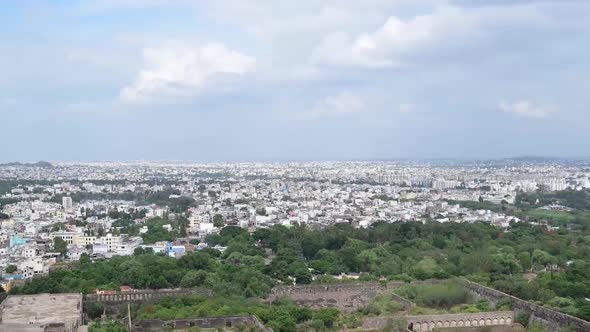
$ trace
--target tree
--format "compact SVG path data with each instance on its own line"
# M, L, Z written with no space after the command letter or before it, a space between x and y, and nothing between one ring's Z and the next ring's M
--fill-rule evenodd
M441 270L437 262L431 257L425 257L416 264L413 269L413 274L416 278L421 279L426 279L433 278L435 274Z
M82 253L84 254L81 254L79 261L80 264L83 265L90 264L91 261L90 258L87 253Z
M555 258L548 253L548 252L538 249L537 249L533 251L532 257L532 261L534 265L538 268L544 267L544 266L555 263L556 262Z
M190 288L200 286L204 284L208 274L205 271L201 270L199 271L189 271L185 274L180 283L180 286L184 288Z
M554 297L554 298L550 300L547 302L547 306L551 307L565 313L572 315L577 315L578 313L578 309L576 308L576 304L574 300L568 298L558 297Z
M6 273L13 273L17 271L17 266L13 265L8 265L5 270Z
M55 236L54 241L53 251L56 252L60 253L61 256L65 257L65 256L67 252L67 243L60 237L56 237Z
M150 285L151 287L152 288L157 289L161 289L169 287L170 285L164 276L160 275L160 276L153 280Z
M94 302L84 302L85 311L91 319L96 319L101 317L104 311L104 307L102 304Z
M518 254L518 259L524 271L528 271L532 267L532 263L531 256L529 252L523 251Z
M219 214L215 214L213 218L213 221L214 227L221 228L222 228L225 226L225 222L223 216Z
M308 269L306 268L301 268L296 271L295 272L293 276L295 277L297 285L298 284L310 284L312 281L312 276Z
M333 327L340 314L339 310L334 308L322 308L315 312L313 315L314 320L319 320L323 322L325 327L329 328Z

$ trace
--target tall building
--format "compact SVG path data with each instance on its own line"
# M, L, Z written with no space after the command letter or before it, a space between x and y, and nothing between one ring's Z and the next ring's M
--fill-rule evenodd
M72 198L68 196L64 196L62 199L62 204L64 208L64 209L68 209L72 208L73 204Z
M438 179L437 179L432 182L432 188L434 189L441 190L452 189L457 187L461 185L461 182L452 180Z

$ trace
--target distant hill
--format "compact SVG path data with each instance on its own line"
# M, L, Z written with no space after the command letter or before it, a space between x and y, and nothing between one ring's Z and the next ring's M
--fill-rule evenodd
M12 166L31 167L50 168L54 167L51 163L44 161L38 161L40 162L33 163L29 163L13 162L0 164L0 167L7 166Z

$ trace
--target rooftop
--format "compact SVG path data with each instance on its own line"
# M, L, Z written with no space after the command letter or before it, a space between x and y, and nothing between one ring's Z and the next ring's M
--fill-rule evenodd
M41 324L63 322L74 322L81 319L82 301L82 295L79 293L70 293L66 294L46 294L24 295L12 295L7 297L1 304L2 316L2 323L35 324Z

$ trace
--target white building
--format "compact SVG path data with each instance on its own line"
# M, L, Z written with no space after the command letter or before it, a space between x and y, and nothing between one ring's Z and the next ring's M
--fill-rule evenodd
M118 245L121 244L121 237L117 236L113 236L113 235L109 233L109 234L98 239L97 238L97 243L101 243L107 246L107 251L112 252L114 252Z
M73 203L72 198L68 196L64 196L63 198L62 196L62 205L64 209L71 209L73 207Z

